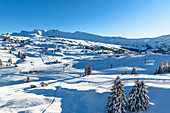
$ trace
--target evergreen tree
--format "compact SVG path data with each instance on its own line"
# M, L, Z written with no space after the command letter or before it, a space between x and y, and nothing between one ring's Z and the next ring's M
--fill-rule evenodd
M126 100L127 102L126 97L124 93L125 92L124 88L124 85L122 83L122 81L121 81L119 76L118 75L115 81L114 80L114 85L112 86L111 93L110 92L111 96L108 97L108 103L107 105L108 109L108 113L126 113Z
M12 51L10 49L9 53L12 54Z
M7 61L11 64L12 64L12 60L11 58Z
M31 76L27 76L27 82L31 82L30 77Z
M163 72L166 73L168 72L168 62L166 60L163 67Z
M21 56L21 52L19 50L18 55L19 59Z
M125 75L127 75L127 69L125 72Z
M169 60L168 67L168 71L170 74L170 62Z
M137 68L133 67L131 74L137 74L136 69Z
M154 75L158 74L158 69L156 67L155 72L154 74L156 74Z
M86 65L85 68L85 73L84 71L85 75L87 75L87 74L88 69Z
M0 58L0 67L3 67L3 64Z
M90 75L92 72L92 68L90 63L87 70L87 75Z
M163 65L162 67L163 63L162 61L159 66L158 73L163 73Z
M4 46L4 50L7 50L6 46L5 48Z
M165 61L164 66L162 61L159 66L158 73L170 73L170 60L169 62L167 61Z
M139 81L138 78L135 82L134 88L133 86L131 93L130 91L130 96L128 100L128 104L129 110L133 112L137 112L146 110L149 106L149 97L145 94L148 93L147 87L146 86L144 82L145 81Z
M24 60L26 58L26 54L24 54L26 53L22 54L22 59Z

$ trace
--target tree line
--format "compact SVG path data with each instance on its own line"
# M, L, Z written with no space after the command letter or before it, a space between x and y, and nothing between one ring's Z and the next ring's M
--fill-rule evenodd
M165 61L163 65L163 63L162 61L159 65L159 66L158 70L156 67L155 71L155 74L168 73L170 73L170 61L168 62L169 61Z

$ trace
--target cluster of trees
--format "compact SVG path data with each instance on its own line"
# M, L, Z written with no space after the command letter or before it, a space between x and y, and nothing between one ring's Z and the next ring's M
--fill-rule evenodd
M7 66L11 66L12 62L12 58L9 58L8 61L9 62L5 65ZM1 59L0 60L0 67L3 67L4 65ZM9 63L9 64L8 65L8 63Z
M136 68L134 67L133 66L131 73L132 74L137 74ZM123 76L124 74L127 75L128 74L126 69L125 73L122 73Z
M155 74L168 73L170 73L170 61L168 62L169 61L165 61L164 65L163 62L161 62L158 69L156 67L155 71Z
M131 72L131 74L137 74L136 68L134 66Z
M85 68L85 73L84 71L85 75L90 75L92 72L92 68L90 63L88 67L86 65Z
M26 54L24 53L22 54L19 50L18 55L18 57L24 60L26 58Z
M126 108L128 107L131 112L138 112L146 110L149 106L149 97L145 94L149 92L148 91L144 81L137 79L135 82L135 84L132 89L130 93L130 98L129 96L128 103L126 97L124 93L125 92L123 83L122 82L120 79L119 75L114 82L114 86L113 84L111 91L111 96L108 97L108 103L107 105L108 109L108 113L126 113Z

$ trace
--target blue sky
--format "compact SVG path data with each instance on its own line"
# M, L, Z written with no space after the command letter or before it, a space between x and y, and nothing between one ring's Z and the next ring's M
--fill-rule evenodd
M163 35L170 34L170 0L0 0L0 33L14 32L18 32L22 30L45 29L56 29L69 32L80 31L102 35L107 36L123 36L132 38L135 37L153 37Z

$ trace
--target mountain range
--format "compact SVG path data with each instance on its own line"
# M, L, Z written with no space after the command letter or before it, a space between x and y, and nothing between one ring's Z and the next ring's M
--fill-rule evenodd
M120 37L114 37L102 36L88 33L77 31L76 31L73 33L69 32L65 32L57 30L48 30L36 29L32 31L26 31L24 30L20 32L7 33L8 36L19 36L32 37L39 36L56 37L60 37L64 38L77 39L81 40L90 41L106 43L110 44L121 45L122 47L122 48L138 50L139 51L159 51L163 52L170 51L170 35L166 35L153 38L143 38L135 39Z

